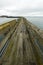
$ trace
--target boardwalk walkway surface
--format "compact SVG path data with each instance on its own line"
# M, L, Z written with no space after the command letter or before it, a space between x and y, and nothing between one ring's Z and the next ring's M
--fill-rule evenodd
M34 28L31 27L31 25L28 22L26 22L26 20L24 18L21 18L18 23L18 22L15 25L14 27L12 27L12 29L11 28L10 35L8 35L9 33L7 34L7 37L1 42L2 43L2 45L0 46L0 65L43 65L43 38L40 35L38 35L38 33L34 30ZM7 39L7 42L5 42L6 40ZM8 44L6 45L6 43ZM2 42L4 42L2 43ZM8 37L8 38L7 38ZM5 40L5 41L4 41ZM3 43L4 43L4 44ZM2 54L2 55L1 54Z

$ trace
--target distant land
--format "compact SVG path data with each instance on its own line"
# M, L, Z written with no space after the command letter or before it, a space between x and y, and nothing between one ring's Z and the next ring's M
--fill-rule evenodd
M3 17L8 18L21 18L21 16L11 16L4 15L0 16L1 17L2 17L5 18Z
M43 17L43 16L11 16L5 15L1 15L0 17L7 18L17 18L26 17L24 18L33 17Z

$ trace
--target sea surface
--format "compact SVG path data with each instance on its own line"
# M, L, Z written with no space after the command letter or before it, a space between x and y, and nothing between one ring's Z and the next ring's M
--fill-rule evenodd
M37 26L39 28L43 30L43 17L28 17L30 16L26 17L27 19L28 20L33 24Z

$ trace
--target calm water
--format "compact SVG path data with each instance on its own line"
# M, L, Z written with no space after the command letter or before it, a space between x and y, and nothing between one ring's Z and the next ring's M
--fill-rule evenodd
M30 22L34 24L38 27L43 30L43 17L26 17Z

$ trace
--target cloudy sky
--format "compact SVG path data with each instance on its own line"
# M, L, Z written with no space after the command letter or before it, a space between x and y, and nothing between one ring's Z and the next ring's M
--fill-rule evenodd
M22 16L43 16L43 0L0 0L0 15L8 15L19 16L17 15Z

